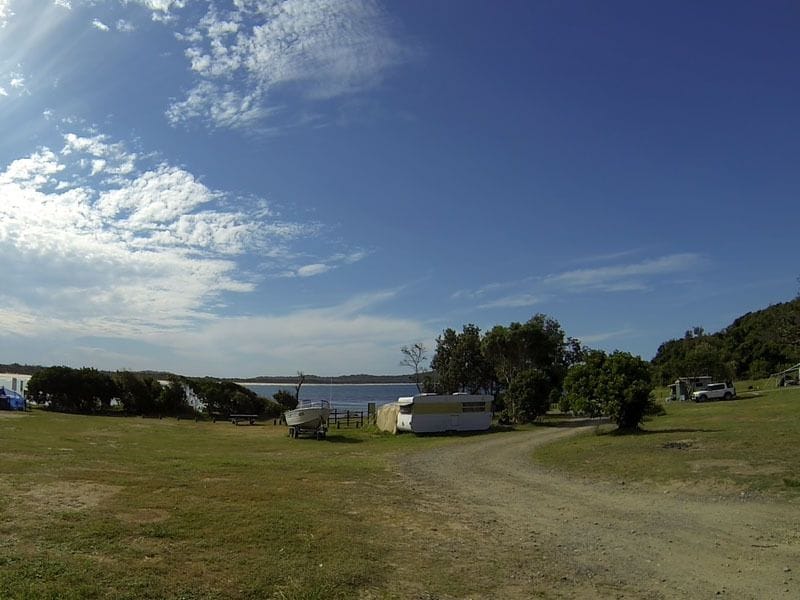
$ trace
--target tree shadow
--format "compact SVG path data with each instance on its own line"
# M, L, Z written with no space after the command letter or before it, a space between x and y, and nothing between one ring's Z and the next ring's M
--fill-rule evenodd
M722 431L718 429L698 428L671 428L667 429L660 429L656 430L642 429L629 430L623 429L617 429L610 431L601 433L600 435L619 436L641 436L665 434L688 433L713 433Z
M325 440L331 443L340 444L359 444L364 442L364 439L355 438L337 434L332 435L328 434L325 438Z
M570 417L572 418L556 419L550 419L543 421L537 421L531 424L538 427L561 428L576 428L592 426L598 426L612 423L608 417L598 417L594 418L588 417Z

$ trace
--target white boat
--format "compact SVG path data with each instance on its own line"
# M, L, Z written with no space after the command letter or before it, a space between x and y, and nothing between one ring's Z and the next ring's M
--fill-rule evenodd
M327 424L330 411L330 403L325 400L315 400L311 401L301 401L295 409L284 412L286 422L289 427L290 436L295 437L303 430L313 430L317 432L322 432L322 437L327 428Z

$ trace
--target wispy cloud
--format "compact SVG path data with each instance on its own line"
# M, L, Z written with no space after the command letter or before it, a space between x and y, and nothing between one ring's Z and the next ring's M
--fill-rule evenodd
M615 339L630 337L636 334L636 329L628 328L618 330L585 335L580 335L576 336L583 344L588 345L596 344Z
M93 19L91 23L93 27L99 30L99 31L108 32L110 29L110 27L98 19Z
M683 272L702 266L705 262L702 256L692 253L680 253L629 264L573 270L548 276L543 279L543 284L550 287L574 290L628 291L647 289L653 277Z
M542 303L544 299L543 297L539 295L522 293L515 295L503 297L480 304L479 308L485 309L494 308L519 308L533 306Z
M337 253L329 257L323 262L316 262L302 265L298 267L283 272L280 276L288 278L299 277L311 277L327 273L341 266L354 264L367 256L367 253L362 251L357 251L349 253Z
M387 16L373 0L289 0L279 3L239 0L232 10L222 10L213 5L198 23L176 36L188 46L184 53L198 81L184 99L174 101L167 112L170 123L177 124L197 119L212 127L249 128L280 108L282 103L274 97L288 91L296 98L308 101L323 100L355 93L378 85L387 69L407 59L408 53L391 34Z
M664 277L690 273L706 266L708 260L701 255L693 253L679 253L637 262L570 270L541 277L530 276L515 280L489 283L472 290L463 289L452 294L451 299L459 301L473 301L480 309L505 308L522 308L545 303L556 294L568 293L573 294L594 292L609 293L644 292L657 288ZM630 255L626 252L606 256L603 260Z

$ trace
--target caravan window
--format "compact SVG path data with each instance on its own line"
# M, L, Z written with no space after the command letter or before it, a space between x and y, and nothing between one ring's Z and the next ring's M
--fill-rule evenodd
M404 414L408 415L413 413L413 404L403 404L405 405L401 405L399 410L400 414Z
M481 401L474 401L470 402L462 402L462 412L485 412L485 402Z

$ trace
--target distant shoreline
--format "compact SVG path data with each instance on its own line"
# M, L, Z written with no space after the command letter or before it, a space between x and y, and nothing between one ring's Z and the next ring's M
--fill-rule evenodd
M334 381L329 383L303 383L303 387L326 387L331 385L336 386L414 386L415 382L380 382L358 383L340 382ZM295 386L296 383L284 381L285 382L252 382L235 380L236 385L257 386Z

